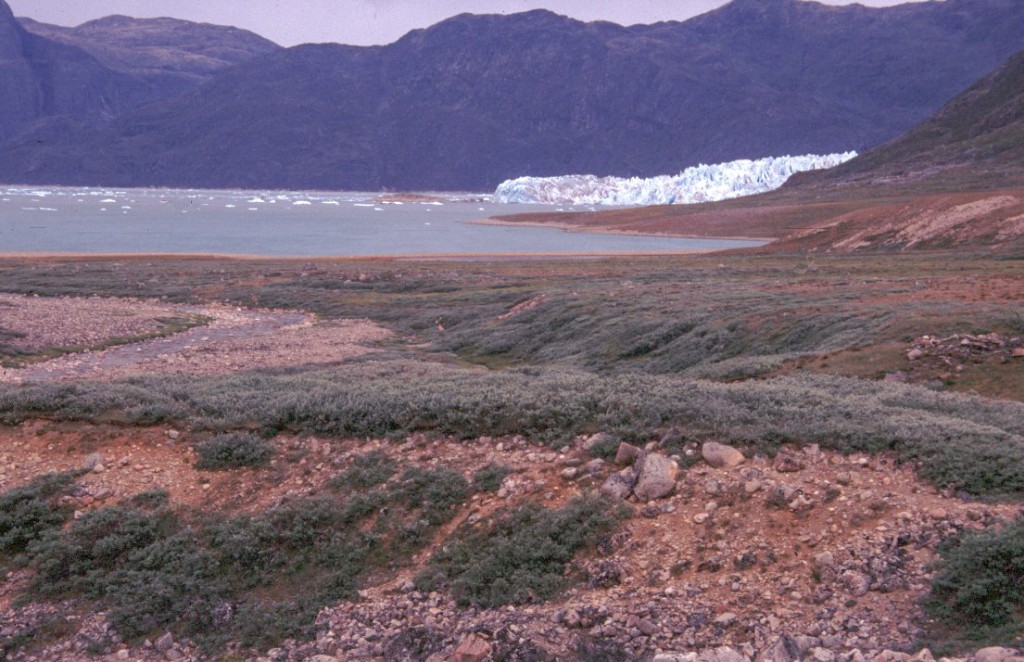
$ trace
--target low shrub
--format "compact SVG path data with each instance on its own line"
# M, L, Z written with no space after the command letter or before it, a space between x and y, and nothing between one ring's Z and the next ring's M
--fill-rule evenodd
M950 647L954 649L975 648L986 645L1020 646L1024 641L1024 519L1019 519L998 530L965 534L941 547L942 559L932 582L931 591L925 602L926 612L938 621L933 643L939 649Z
M472 486L475 491L482 492L497 492L505 478L511 473L511 469L507 466L490 463L473 474L472 482Z
M490 526L476 528L465 524L431 559L428 570L416 579L421 591L447 587L461 606L473 605L486 608L546 600L555 596L566 584L565 570L578 551L596 542L600 534L608 532L624 513L616 506L597 498L579 497L558 510L545 509L536 504L528 504L498 515Z
M40 476L28 485L10 490L0 495L0 563L26 551L30 545L63 525L71 515L72 507L59 504L59 498L70 493L76 479L82 472L49 474Z
M338 490L367 489L383 484L393 476L397 469L397 464L381 451L377 451L360 455L355 457L350 467L327 482L330 488Z
M450 520L453 514L453 507L463 502L470 494L470 483L458 472L448 469L421 470L416 468L412 468L405 471L391 494L409 508L422 509L423 518L432 525L442 524Z
M196 468L200 470L213 471L227 470L245 467L254 467L266 465L273 455L274 449L270 442L258 436L246 432L219 435L207 441L198 443L195 447L198 457Z

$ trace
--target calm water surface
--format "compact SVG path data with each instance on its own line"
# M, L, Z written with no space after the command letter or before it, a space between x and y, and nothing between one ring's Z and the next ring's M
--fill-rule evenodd
M110 189L19 188L0 188L0 252L89 253L203 253L290 256L346 256L472 253L611 253L709 250L762 245L755 241L705 240L570 233L550 228L475 225L471 222L503 214L557 210L574 211L588 208L495 204L483 196L440 194L436 200L383 201L375 193L326 193Z

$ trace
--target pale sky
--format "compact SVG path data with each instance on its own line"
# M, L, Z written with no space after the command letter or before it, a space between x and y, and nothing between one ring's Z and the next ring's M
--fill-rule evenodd
M725 0L7 0L15 14L54 24L71 26L112 14L123 14L139 18L169 16L194 21L236 26L253 31L284 46L310 42L331 42L355 45L389 44L413 29L426 27L458 13L512 13L542 8L586 21L605 20L626 25L686 19L724 4ZM899 4L901 0L861 0L861 4L878 7ZM826 4L852 4L847 0L825 0Z

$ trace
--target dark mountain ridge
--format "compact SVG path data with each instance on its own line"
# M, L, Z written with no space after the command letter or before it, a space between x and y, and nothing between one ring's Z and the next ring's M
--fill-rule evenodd
M542 10L507 16L460 15L382 47L307 45L270 53L222 71L202 87L123 115L99 133L56 130L26 132L0 150L0 180L32 183L356 189L491 189L501 180L526 174L543 176L577 172L646 176L676 172L692 164L774 155L868 149L900 134L1024 45L1024 3L1014 0L946 0L875 9L853 6L832 7L798 0L738 0L687 22L624 27L609 23L582 23Z

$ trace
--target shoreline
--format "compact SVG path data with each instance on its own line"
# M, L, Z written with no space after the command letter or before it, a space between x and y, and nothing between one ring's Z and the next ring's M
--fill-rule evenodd
M466 223L477 225L504 226L521 226L559 229L566 232L584 234L588 233L627 236L688 239L712 241L753 241L769 243L777 241L779 237L723 236L712 236L664 232L646 232L577 224L554 221L515 221L501 220L500 216L485 219L470 221ZM712 251L696 251L699 252L716 252L720 250L733 250L725 248Z
M63 259L84 260L93 259L97 260L156 259L160 260L203 259L249 261L325 261L423 260L508 259L551 259L637 257L708 255L729 249L721 249L712 251L690 250L656 250L604 252L599 251L567 252L457 253L386 254L348 256L342 255L281 255L214 253L105 253L71 252L0 252L0 260L58 260Z

